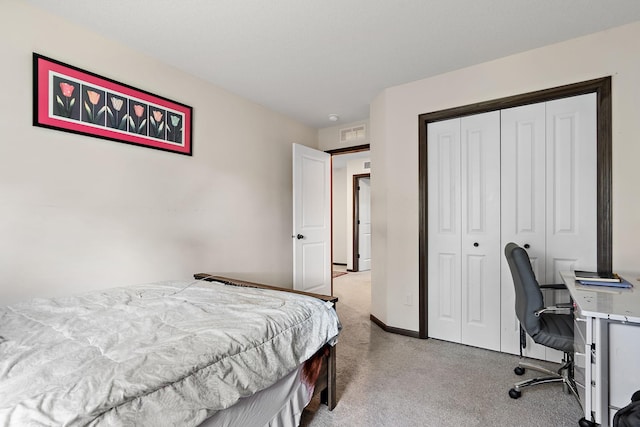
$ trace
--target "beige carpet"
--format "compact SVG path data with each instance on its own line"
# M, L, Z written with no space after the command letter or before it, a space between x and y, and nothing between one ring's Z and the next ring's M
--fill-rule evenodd
M538 386L524 391L519 400L510 399L507 392L514 382L523 379L512 373L519 357L432 339L422 340L384 332L369 320L370 308L370 272L351 273L334 279L334 294L339 297L338 312L344 327L337 349L337 407L331 412L315 398L303 414L301 426L310 427L339 426L432 426L437 427L458 426L537 426L552 427L575 426L582 415L580 407L573 397L562 392L561 386L551 384ZM536 375L527 371L525 378Z

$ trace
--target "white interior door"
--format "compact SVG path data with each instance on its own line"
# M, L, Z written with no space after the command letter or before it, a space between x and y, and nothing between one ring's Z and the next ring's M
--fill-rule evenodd
M331 282L331 155L299 144L293 144L293 229L292 233L293 247L293 283L294 289L328 295L332 295Z
M538 281L542 284L563 283L558 272L578 268L587 270L596 269L596 101L595 93L502 110L502 249L510 240L526 248ZM506 261L502 255L502 292L501 299L502 321L501 351L517 354L519 350L519 329L514 310L515 300L512 278ZM523 353L529 357L557 361L562 358L562 353L536 344L527 336L527 346ZM567 291L544 291L546 305L569 301Z
M449 341L461 342L461 281L460 247L461 242L460 173L460 118L448 120L428 124L427 160L428 164L428 189L427 194L428 210L427 214L428 240L427 260L428 280L428 336Z
M500 311L497 307L500 299L500 117L497 111L428 124L428 233L429 239L427 252L429 291L429 336L437 338L495 350L500 349Z
M358 262L358 271L371 270L371 231L370 186L370 178L359 178L358 183L358 253L359 257Z
M505 243L513 241L527 248L534 271L541 284L561 283L560 271L576 269L595 270L597 262L596 191L596 94L588 94L553 101L437 122L428 124L427 169L427 218L428 336L517 354L519 347L519 329L514 310L515 300L512 280L503 253ZM525 355L550 360L560 360L561 352L537 346L529 339ZM565 300L564 291L545 291L545 302L549 305Z
M461 285L462 289L461 332L461 343L494 350L500 350L500 310L495 308L500 299L500 114L498 110L486 113L463 117L461 121L461 204L462 221L461 250Z
M589 270L597 269L597 130L596 93L583 95L546 102L546 112L547 160L546 164L547 186L546 192L547 216L546 283L563 283L559 272L576 269Z
M560 272L574 269L597 270L597 114L596 93L583 95L551 101L546 103L546 147L547 153L546 172L547 178L546 201L546 280L541 283L562 283ZM570 298L567 291L546 291L545 296L545 304L550 305L560 302L569 302ZM562 359L562 352L547 348L545 352L546 360L558 361Z
M504 247L511 241L527 249L535 275L542 284L546 277L545 263L546 259L546 224L545 188L546 176L545 164L546 160L545 111L545 102L501 110L501 180L502 216L501 227L502 240L501 249L501 351L514 354L519 354L520 325L515 313L515 292L511 273L504 255ZM535 344L530 337L526 335L526 345L522 355L538 359L545 359L545 347Z

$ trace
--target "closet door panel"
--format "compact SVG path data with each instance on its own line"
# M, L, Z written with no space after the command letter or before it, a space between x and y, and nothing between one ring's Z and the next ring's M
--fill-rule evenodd
M428 251L428 312L429 336L455 342L461 342L460 326L461 274L460 251L461 232L460 183L460 118L428 124L428 145L427 149L428 165Z
M501 275L501 351L515 354L519 354L519 323L515 313L515 293L512 277L504 253L504 248L510 241L527 248L534 272L539 280L545 281L545 108L545 103L540 103L507 109L501 111ZM544 347L537 345L527 335L527 344L523 352L524 356L543 359L545 355Z
M597 265L596 231L597 221L596 193L597 189L596 152L597 127L596 122L596 93L547 102L546 118L547 168L547 249L546 253L547 275L546 279L548 283L562 283L559 272L563 270L576 269L595 270Z
M462 263L462 343L495 350L500 349L500 310L496 309L500 299L500 113L496 111L461 118L461 175L462 187L461 191L462 229L461 249Z
M559 272L576 269L595 270L597 266L597 193L597 142L596 93L549 101L546 107L547 188L546 193L547 214L546 241L546 283L562 283ZM568 291L546 291L545 296L546 305L570 301ZM562 356L561 352L547 349L546 360L560 361Z

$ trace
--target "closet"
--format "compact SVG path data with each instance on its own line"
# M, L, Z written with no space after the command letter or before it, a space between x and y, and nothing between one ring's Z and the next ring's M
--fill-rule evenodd
M428 248L427 252L428 292L428 336L509 353L519 353L519 329L514 310L515 298L510 273L502 251L507 242L513 241L527 248L540 283L561 283L559 271L596 268L596 190L596 93L572 97L429 123L427 127L427 216ZM528 341L525 354L537 358L555 360L558 356ZM557 292L547 296L549 304L566 297Z

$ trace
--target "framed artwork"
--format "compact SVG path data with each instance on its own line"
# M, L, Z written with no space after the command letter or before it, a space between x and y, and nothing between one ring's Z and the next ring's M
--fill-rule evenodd
M33 53L33 74L34 84L33 125L85 135L192 156L192 108L188 106L70 65Z

